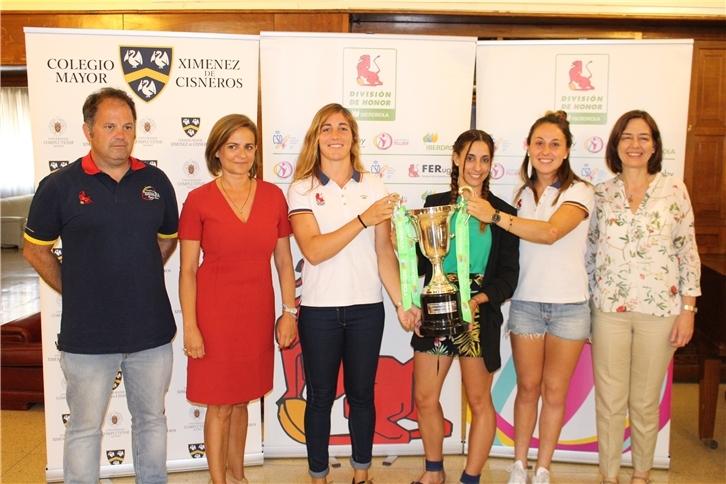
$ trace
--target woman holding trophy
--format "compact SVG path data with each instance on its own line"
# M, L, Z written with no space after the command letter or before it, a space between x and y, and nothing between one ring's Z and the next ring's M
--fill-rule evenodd
M519 216L500 215L494 207L486 207L482 217L520 237L520 272L518 286L512 298L508 323L517 378L517 393L514 406L515 462L510 468L510 484L526 484L528 451L538 417L538 404L541 396L542 405L539 417L539 440L536 470L531 482L535 484L549 483L549 468L562 427L569 384L585 342L590 336L590 319L588 283L585 261L589 223L588 218L594 208L594 191L591 185L581 180L573 173L568 160L573 138L564 112L548 113L533 124L527 138L527 152L520 171L521 185L515 190L513 198Z
M342 360L345 392L350 407L349 422L352 449L351 464L354 469L353 484L367 482L371 463L375 421L374 386L384 325L382 285L395 304L398 319L406 329L412 329L420 316L420 310L414 306L407 311L403 309L397 260L390 241L390 221L397 200L389 195L380 179L365 172L360 157L358 126L352 114L339 104L328 104L317 112L307 133L297 162L293 181L288 191L289 211L293 232L304 258L302 293L298 329L302 351L307 389L307 401L304 420L310 476L314 484L324 483L329 472L328 451L331 423L331 409L335 399L338 373Z
M469 280L464 282L471 287L471 298L461 304L468 304L473 319L466 332L446 337L421 337L418 327L411 341L414 349L414 392L418 413L418 421L425 452L425 471L416 484L439 484L445 481L443 464L444 414L439 400L444 381L455 356L459 358L467 399L472 412L467 462L460 481L465 484L478 484L481 471L489 455L496 428L496 415L490 392L494 373L501 365L499 349L502 318L501 304L514 293L519 273L519 239L506 229L488 223L492 218L483 216L485 205L496 207L497 213L512 214L517 213L514 208L489 192L490 172L494 150L494 143L490 135L480 130L469 130L459 136L453 147L450 191L427 196L424 207L431 207L458 204L460 195L467 199L465 213L457 213L452 216L451 231L455 225L455 217L469 216ZM456 248L452 247L443 260L443 270L448 280L458 285ZM419 274L425 274L426 283L432 279L432 263L419 252L418 256Z

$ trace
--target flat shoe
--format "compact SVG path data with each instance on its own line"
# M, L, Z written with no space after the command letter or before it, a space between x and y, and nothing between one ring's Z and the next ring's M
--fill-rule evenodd
M237 479L230 474L226 472L226 478L227 484L248 484L248 480L247 479L243 477L242 479Z

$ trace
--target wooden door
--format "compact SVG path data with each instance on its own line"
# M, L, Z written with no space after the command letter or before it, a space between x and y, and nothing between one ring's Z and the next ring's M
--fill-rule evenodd
M685 182L689 190L695 215L697 242L700 254L726 254L726 41L695 41L694 46L685 167Z

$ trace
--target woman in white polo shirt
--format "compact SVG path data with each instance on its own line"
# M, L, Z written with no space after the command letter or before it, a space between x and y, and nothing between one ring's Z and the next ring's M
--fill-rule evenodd
M491 221L520 237L520 271L518 285L512 298L508 325L517 377L517 393L514 406L515 462L510 468L510 483L527 484L527 455L539 416L539 441L536 470L531 482L535 484L549 483L549 468L562 426L569 383L585 342L590 336L590 319L588 283L585 261L589 223L588 218L594 207L594 191L591 185L581 180L573 173L568 160L573 137L564 112L548 113L533 124L527 138L527 152L520 172L522 183L514 192L513 203L518 211L517 217L490 210ZM538 417L538 404L541 396L542 408Z
M351 113L339 104L329 104L318 110L306 135L288 194L290 218L295 238L304 258L302 294L298 326L307 387L307 403L305 413L305 431L310 475L314 484L325 483L328 472L328 444L330 436L330 413L335 398L339 367L343 363L345 393L350 408L349 419L352 453L350 461L354 469L353 484L368 482L368 470L371 464L375 422L374 385L384 325L382 285L394 302L399 320L407 330L412 330L420 317L420 310L414 306L408 311L402 309L398 263L390 241L390 221L396 201L389 195L380 179L365 172L360 157L358 126Z

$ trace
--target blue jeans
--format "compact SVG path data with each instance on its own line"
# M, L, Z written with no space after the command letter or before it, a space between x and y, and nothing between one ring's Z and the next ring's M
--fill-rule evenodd
M356 469L368 469L371 464L375 423L374 386L384 326L384 315L383 302L343 307L301 307L298 326L307 388L307 403L305 413L305 431L310 477L321 478L328 474L328 448L331 424L331 410L335 399L339 368L342 360L343 365L345 393L350 410L348 424L352 448L351 465Z
M547 333L565 340L577 341L589 339L591 335L591 315L588 301L573 303L544 303L515 300L511 300L507 330L512 333L519 335L542 336Z
M64 483L96 484L99 480L102 428L108 407L114 382L118 369L122 369L128 407L132 417L131 425L133 460L137 483L167 483L166 467L167 427L165 412L165 396L170 384L172 365L172 347L170 343L159 347L129 354L109 354L93 355L62 352L60 362L67 383L66 398L70 413L66 428L64 447Z

